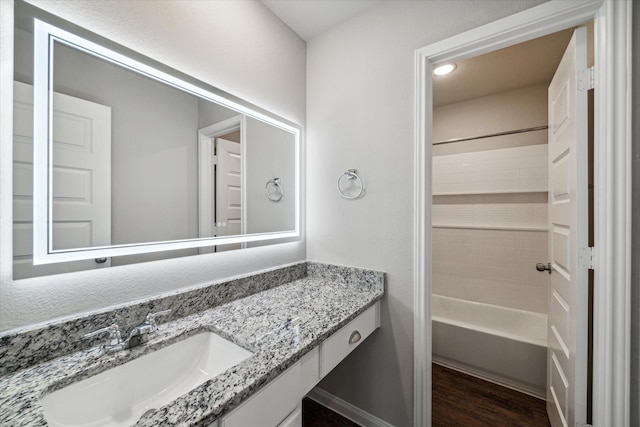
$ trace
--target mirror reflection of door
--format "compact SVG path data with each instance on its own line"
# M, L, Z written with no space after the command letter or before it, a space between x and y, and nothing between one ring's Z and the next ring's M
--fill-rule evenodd
M111 148L111 109L106 106L54 92L53 137L53 155L55 183L53 187L53 245L55 249L101 246L111 244L111 192L110 188L111 174L110 166ZM14 86L14 226L14 275L16 279L105 267L110 265L110 259L100 264L93 260L78 261L34 266L32 262L33 238L32 194L33 188L33 86L15 81Z
M246 231L243 224L243 195L242 182L243 144L245 147L244 116L239 115L215 123L199 129L198 170L199 181L198 218L199 226L199 237L204 238L240 235ZM200 254L236 249L244 247L240 244L232 244L198 248Z
M239 132L235 132L222 138L215 138L216 155L215 176L215 223L213 228L215 237L238 235L243 234L241 213L242 209L241 202L242 198L241 177L241 149ZM216 247L216 252L231 250L241 248L241 244L230 244Z

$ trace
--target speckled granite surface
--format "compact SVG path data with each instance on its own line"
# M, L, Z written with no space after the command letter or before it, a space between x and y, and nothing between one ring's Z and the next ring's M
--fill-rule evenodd
M10 332L0 336L0 376L11 372L68 354L94 347L105 339L97 336L93 341L82 339L83 335L116 322L123 332L142 322L147 313L171 309L171 315L158 318L158 323L164 323L206 310L216 306L302 278L307 275L307 263L303 262L256 273L210 284L185 291L181 291L147 299L135 303L109 308L103 311L65 321L56 322L26 331Z
M295 362L306 353L382 297L384 293L384 275L380 272L314 263L303 263L306 276L292 279L279 286L268 286L264 290L244 295L246 287L239 286L237 295L230 286L227 302L178 318L162 325L157 333L143 346L109 355L98 355L98 349L82 350L0 377L0 426L34 426L47 425L38 399L42 394L94 375L205 330L211 330L253 352L252 356L167 405L145 414L135 426L205 426L252 394ZM296 328L286 327L287 319L295 319ZM164 309L165 305L153 305L154 310ZM253 278L245 277L237 280L252 282ZM298 263L295 268L302 269Z

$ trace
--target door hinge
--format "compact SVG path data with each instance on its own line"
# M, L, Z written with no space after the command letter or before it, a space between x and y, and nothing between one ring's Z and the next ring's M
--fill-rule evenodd
M595 256L594 247L579 248L578 260L580 268L585 268L593 270L595 269Z
M212 164L214 165L218 165L218 156L216 155L215 154L212 158Z
M576 421L575 426L576 427L593 427L592 424L583 423L579 421Z
M594 89L595 85L595 75L594 68L593 66L586 69L582 70L578 72L578 90L582 91L586 91Z

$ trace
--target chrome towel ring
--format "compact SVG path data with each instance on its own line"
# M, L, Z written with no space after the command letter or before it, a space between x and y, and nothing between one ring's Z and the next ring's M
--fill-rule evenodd
M274 202L278 202L282 200L284 196L284 191L282 187L280 178L275 178L268 181L265 186L265 191L269 200Z
M358 174L356 169L350 169L345 172L339 176L337 183L338 190L341 196L346 199L356 199L362 196L364 192L365 188L364 182Z

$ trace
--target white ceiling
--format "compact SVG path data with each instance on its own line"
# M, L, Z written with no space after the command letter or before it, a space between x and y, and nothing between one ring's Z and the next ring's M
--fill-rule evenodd
M531 85L550 82L571 36L572 29L553 34L456 63L458 68L450 75L441 77L435 76L433 80L434 98L434 106L445 105ZM260 0L268 8L303 39L307 41L376 5L388 0Z
M284 22L304 40L308 41L325 31L330 29L384 0L260 0L268 8Z

